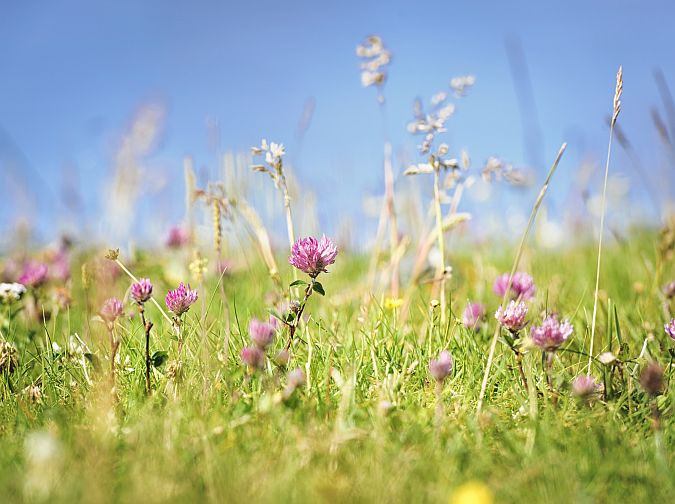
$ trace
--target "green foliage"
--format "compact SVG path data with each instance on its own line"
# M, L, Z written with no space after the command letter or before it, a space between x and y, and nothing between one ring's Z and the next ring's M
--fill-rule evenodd
M329 274L320 276L329 295L310 298L285 370L271 360L286 344L287 328L281 325L264 370L251 372L242 365L239 353L248 342L248 321L272 310L265 296L277 288L260 265L226 276L220 289L217 276L206 280L200 300L183 319L180 367L176 365L179 343L174 331L151 304L145 314L155 325L151 335L153 395L145 396L145 335L138 318L121 320L114 331L122 341L114 396L110 390L108 334L104 325L91 319L97 308L86 299L122 294L129 285L125 277L110 285L93 285L86 296L75 280L72 306L42 323L14 312L2 335L17 347L19 369L0 377L0 496L2 501L109 502L285 501L448 502L457 486L469 480L480 480L494 492L496 502L671 502L675 496L672 367L666 373L666 390L653 401L641 390L637 378L649 358L669 367L673 344L662 331L666 307L658 289L674 275L670 265L654 279L654 236L641 237L605 251L596 345L598 354L611 350L618 360L608 365L593 359L592 374L605 384L605 395L587 406L571 394L571 383L586 367L595 261L593 247L580 247L557 254L538 252L525 258L523 269L533 274L539 289L528 318L539 324L545 312L554 310L574 323L573 340L555 355L552 369L554 392L547 387L540 351L522 345L523 365L532 390L528 394L519 379L514 352L500 339L483 414L474 414L499 301L490 291L495 276L508 268L509 254L493 257L489 249L453 253L449 324L440 328L438 315L428 306L429 284L424 282L412 295L411 316L405 323L371 297L366 309L357 283L366 276L367 261L344 253ZM435 425L435 390L426 366L444 348L452 353L455 365L442 390L442 422ZM476 332L466 330L458 320L468 299L487 304L487 324ZM136 273L153 279L157 296L166 290L159 263L139 262ZM307 374L308 382L287 393L287 370L301 367ZM88 345L81 358L68 343L74 332ZM654 431L652 416L655 403L661 412L660 431ZM42 395L37 401L26 390L34 384ZM323 286L315 282L313 290L324 295ZM147 261L162 261L149 253ZM52 342L64 349L54 353Z

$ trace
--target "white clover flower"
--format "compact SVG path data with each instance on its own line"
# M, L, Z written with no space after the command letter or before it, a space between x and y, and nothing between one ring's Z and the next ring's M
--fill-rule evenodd
M0 283L0 302L8 304L9 303L20 300L23 295L26 291L26 287L22 284L18 283Z

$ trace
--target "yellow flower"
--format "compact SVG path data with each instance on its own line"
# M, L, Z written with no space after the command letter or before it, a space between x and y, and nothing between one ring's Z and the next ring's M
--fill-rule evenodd
M490 489L484 483L473 480L460 485L454 492L450 501L451 504L493 504L493 495Z
M389 310L393 310L398 308L402 306L403 304L403 299L399 298L386 298L384 304L385 308Z

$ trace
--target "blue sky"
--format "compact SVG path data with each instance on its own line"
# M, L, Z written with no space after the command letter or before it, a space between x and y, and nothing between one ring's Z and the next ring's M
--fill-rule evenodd
M386 86L388 131L396 150L414 156L415 141L405 131L414 98L447 89L450 77L472 73L478 82L450 121L446 139L455 151L466 147L477 165L493 154L519 164L535 164L540 180L562 141L570 143L550 203L562 207L577 164L587 157L603 160L608 137L604 119L610 111L616 70L623 63L625 84L621 122L646 168L663 162L664 152L649 115L652 106L666 116L652 73L659 66L675 93L672 23L675 13L673 2L614 1L518 2L218 2L124 1L0 2L0 168L5 175L0 192L0 227L6 228L27 211L44 237L66 217L63 186L73 180L90 220L100 209L102 179L109 175L118 141L139 106L152 100L166 106L166 120L160 142L148 162L164 172L178 203L167 206L167 220L179 219L182 211L182 156L193 155L197 166L214 170L218 160L208 141L208 118L219 121L222 149L245 150L263 137L284 142L304 184L317 194L322 224L330 231L341 215L360 215L362 195L381 192L382 121L372 90L361 88L355 47L367 34L379 33L394 56ZM504 41L518 39L527 62L540 137L534 153L524 149L523 126ZM299 151L295 133L304 105L311 96L317 101L312 123ZM617 149L613 170L632 173L625 155ZM654 175L653 183L672 198L672 164L665 187ZM636 200L646 199L638 186L631 189ZM28 197L15 186L28 187Z

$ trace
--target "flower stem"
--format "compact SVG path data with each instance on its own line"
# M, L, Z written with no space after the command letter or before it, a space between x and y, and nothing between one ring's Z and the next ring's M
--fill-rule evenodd
M435 415L435 421L436 429L439 430L442 424L443 418L443 404L442 400L443 382L437 380L435 384L435 396L436 400Z
M439 169L434 169L434 202L437 231L437 236L439 248L440 260L440 271L441 275L440 280L440 292L441 314L441 324L445 326L446 316L445 278L445 248L443 230L442 214L440 198L440 173Z
M150 371L151 367L150 350L150 332L154 324L150 321L146 321L144 313L144 305L139 303L139 310L141 318L145 333L145 368L146 394L149 395L151 394L151 386Z
M289 328L289 338L285 347L285 350L288 351L292 344L294 336L299 324L307 302L313 291L314 279L312 279L312 282L308 284L305 290L304 297L294 321L290 324L287 324Z

